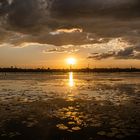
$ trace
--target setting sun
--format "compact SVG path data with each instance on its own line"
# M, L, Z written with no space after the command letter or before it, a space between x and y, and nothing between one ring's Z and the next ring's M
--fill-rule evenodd
M74 58L69 58L68 57L67 62L69 65L74 65L76 63L76 59Z

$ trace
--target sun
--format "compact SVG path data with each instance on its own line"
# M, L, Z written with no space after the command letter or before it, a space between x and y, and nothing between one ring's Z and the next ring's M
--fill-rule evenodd
M67 58L67 62L69 65L73 65L76 64L76 59L71 57L72 58Z

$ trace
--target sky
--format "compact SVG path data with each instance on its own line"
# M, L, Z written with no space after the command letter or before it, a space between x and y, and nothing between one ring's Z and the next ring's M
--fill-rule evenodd
M71 57L76 58L77 62L74 68L80 68L89 66L92 67L136 67L140 68L140 0L0 0L0 67L8 67L12 66L21 67L40 67L63 68L67 68L66 58Z

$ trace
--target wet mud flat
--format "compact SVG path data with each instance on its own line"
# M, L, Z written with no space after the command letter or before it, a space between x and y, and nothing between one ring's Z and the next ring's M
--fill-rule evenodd
M114 74L110 75L104 74L81 74L73 73L73 77L69 77L69 74L60 75L28 74L23 75L19 73L20 74L8 74L5 78L1 73L0 78L0 140L31 140L29 139L38 140L120 140L118 139L127 140L140 139L140 86L139 73L133 74Z

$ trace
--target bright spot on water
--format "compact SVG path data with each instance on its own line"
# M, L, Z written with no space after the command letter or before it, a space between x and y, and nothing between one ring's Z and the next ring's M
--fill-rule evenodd
M69 75L69 86L71 87L75 86L74 85L73 72L70 72Z

